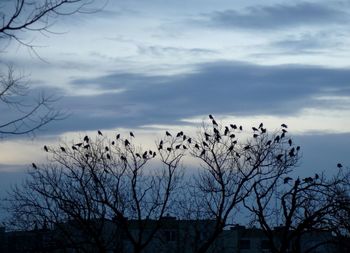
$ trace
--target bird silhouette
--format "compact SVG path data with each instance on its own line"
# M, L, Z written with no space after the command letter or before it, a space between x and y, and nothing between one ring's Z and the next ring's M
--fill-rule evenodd
M285 132L282 132L281 136L280 137L281 139L285 137Z
M256 138L260 135L257 134L253 134L253 138Z
M212 121L214 119L212 115L210 114L209 113L209 117Z
M243 127L241 126L239 126L239 130L242 131L243 131Z
M130 143L126 138L124 142L125 146L128 146Z
M319 176L316 172L315 177L315 179L319 179Z
M82 143L78 143L73 145L80 147L84 144Z
M195 144L195 148L199 149L200 148L198 144Z
M282 129L283 134L284 133L288 132L286 129Z
M259 130L255 127L252 127L253 132L254 131L258 131Z
M289 156L291 157L295 156L294 152L295 150L294 146L289 152Z
M156 155L156 152L153 152L153 159Z
M279 156L278 154L276 158L278 159L276 160L281 160L281 159L283 156L283 154L279 154Z
M296 149L298 152L300 150L300 146L297 146Z
M276 141L278 144L280 140L280 136L276 136L274 140L275 143Z
M107 159L111 159L111 158L110 154L107 153L106 157L107 155Z
M86 149L87 149L91 146L88 144L83 147Z
M188 148L184 145L182 145L183 149L187 149Z
M47 152L48 152L48 148L45 144L44 146L44 150Z
M62 152L66 152L65 148L64 147L60 147L60 148Z
M166 136L172 136L167 130L166 132Z
M143 159L147 159L148 155L147 157L147 151L145 151L142 156Z
M203 140L203 145L207 147L209 147L207 143L204 141Z
M266 146L269 146L270 145L272 141L270 140L266 142Z
M187 136L185 135L183 135L183 140L184 142L187 138Z
M286 184L291 180L293 179L290 177L285 177L283 181L284 181L284 184Z
M89 137L87 136L85 136L83 140L88 143L89 141Z
M72 149L73 150L78 150L73 144Z
M283 123L282 125L281 123L281 127L285 128L289 128L288 127L287 125Z
M37 169L37 167L35 163L32 163L32 167L35 169Z
M205 154L205 152L207 151L203 150L202 151L200 154L200 156L206 155Z
M292 140L290 139L289 138L288 143L291 147L292 145Z
M249 150L251 148L250 145L246 145L244 148L244 150Z
M302 180L306 183L310 183L313 182L313 178L309 177L307 177Z
M126 161L127 160L125 156L121 155L121 158L120 156L121 160Z
M183 134L182 130L181 132L178 132L176 136L177 137L179 137L183 135Z
M181 146L181 144L178 145L177 146L176 144L175 149L179 149Z
M227 149L230 151L232 151L234 149L234 145L232 145Z
M115 141L112 141L111 144L114 145L115 145Z
M120 137L120 134L117 134L116 137L117 141Z
M109 149L107 145L105 148L105 152L106 150L108 153Z
M261 128L261 133L266 133L267 132L266 128Z
M237 126L234 124L230 124L230 127L233 129L237 129Z
M338 168L342 168L343 167L341 163L338 163L337 166Z
M214 126L218 126L217 122L213 119L212 118L212 123Z
M257 128L261 129L263 127L263 123L260 123L259 127Z
M192 139L190 138L187 139L188 143L192 143Z
M98 131L98 135L104 136L103 135L102 133L99 129Z
M208 140L211 135L205 132L204 134L205 136L205 138L208 142Z
M136 153L136 157L141 158L140 154L138 153Z
M167 149L168 153L169 152L172 150L169 146Z
M130 136L133 137L135 137L133 133L134 132L130 132Z
M225 136L229 133L229 129L226 125L225 128L224 134Z

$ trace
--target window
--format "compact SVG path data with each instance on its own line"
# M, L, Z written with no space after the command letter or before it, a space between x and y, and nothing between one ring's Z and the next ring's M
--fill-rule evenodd
M249 249L251 248L250 241L251 240L243 239L241 240L239 240L239 249Z

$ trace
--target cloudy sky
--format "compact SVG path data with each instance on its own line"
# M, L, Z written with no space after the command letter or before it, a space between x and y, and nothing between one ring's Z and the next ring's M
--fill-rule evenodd
M20 33L21 38L35 45L36 55L26 47L0 40L1 51L0 62L14 65L18 71L25 74L34 94L40 91L61 97L55 106L70 114L67 119L51 124L37 134L36 139L4 137L0 143L0 175L2 183L6 185L19 180L22 170L34 161L44 160L42 144L54 145L100 129L110 133L124 129L131 129L138 134L143 142L152 142L155 136L167 130L185 129L192 132L210 112L223 122L236 122L248 127L264 122L270 130L278 129L281 123L288 124L290 133L303 147L302 169L311 171L335 171L338 161L350 167L350 3L346 1L327 0L305 1L269 1L183 0L115 1L110 0L100 12L85 15L81 14L61 17L50 29L53 33L43 34L28 32ZM16 114L0 104L1 121L5 122Z

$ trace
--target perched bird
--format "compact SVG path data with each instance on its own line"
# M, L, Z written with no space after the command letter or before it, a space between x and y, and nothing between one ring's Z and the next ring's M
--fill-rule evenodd
M169 151L173 150L169 147L167 149L167 151L171 152Z
M289 127L285 124L281 124L281 127L286 128L287 128Z
M156 155L156 152L153 152L153 159Z
M116 137L117 141L120 137L120 134L117 134Z
M200 156L206 155L205 154L205 152L207 151L203 150L202 151L200 154Z
M108 153L109 149L107 145L105 148L105 152L106 150Z
M277 144L280 140L280 136L276 136L274 140L274 142L277 142Z
M229 129L226 125L225 128L224 134L225 136L229 133Z
M236 152L236 155L239 159L241 157L239 153Z
M138 153L136 153L136 157L141 158L140 154Z
M181 144L178 145L177 146L176 144L175 149L179 149L181 146Z
M288 132L286 129L282 129L283 134L284 133Z
M48 148L45 144L44 146L44 150L47 152L48 152Z
M85 136L83 140L88 143L89 141L89 137L87 136Z
M86 149L87 149L91 146L88 144L83 147Z
M37 167L35 163L32 163L32 167L35 169L37 169Z
M281 160L281 159L283 156L283 154L279 154L279 156L278 154L276 158L278 159L276 160Z
M243 131L243 127L241 126L239 126L239 130L242 131Z
M288 143L291 147L292 145L292 140L290 139L289 138Z
M145 151L142 156L143 159L147 159L147 151Z
M107 155L107 159L111 159L111 158L110 154L107 153L106 157Z
M133 133L134 132L130 132L130 136L133 137L135 137Z
M266 146L269 146L270 145L272 141L270 140L266 142Z
M83 144L84 143L79 143L75 144L75 146L81 147Z
M188 143L192 143L192 139L190 138L187 139Z
M166 132L166 136L172 136L167 130Z
M177 133L176 137L179 137L183 135L183 132L181 131Z
M291 177L287 177L285 178L284 178L283 182L284 180L284 184L286 184L291 180L293 179Z
M230 124L231 128L236 129L237 129L237 126L234 124Z
M343 167L341 163L338 163L337 166L338 168L342 168Z
M185 135L183 135L183 140L184 142L187 138L187 136Z
M195 144L195 148L199 149L200 148L198 144Z
M235 138L235 134L232 134L228 137L232 138Z
M253 134L253 138L256 138L260 135L257 134Z
M314 181L313 180L311 177L307 177L302 180L306 183L310 183Z
M124 142L125 146L128 146L130 143L126 138Z
M295 156L294 152L295 150L294 146L289 152L289 156L291 157Z
M260 123L259 127L257 128L261 129L263 127L263 123Z
M217 122L216 122L213 118L212 123L214 126L218 126Z
M203 145L207 147L209 147L207 143L204 141L203 140Z
M111 145L115 145L115 141L113 141L112 140Z
M300 146L297 146L296 149L298 152L300 150Z
M251 156L250 156L246 158L246 161L250 161L251 160Z
M62 152L66 152L65 148L64 147L60 147L60 148Z
M227 149L230 151L232 151L234 149L234 145L232 145Z
M72 149L73 150L78 150L73 144Z
M261 128L261 133L266 133L267 132L266 128Z
M205 132L204 135L205 135L205 139L208 140L211 135Z
M98 131L98 135L104 136L103 135L102 133L99 129Z
M183 149L187 149L188 148L184 145L182 145Z
M212 121L214 119L212 115L210 114L209 113L209 117Z
M258 131L259 130L255 127L252 127L253 132L254 131Z
M246 145L244 148L244 150L249 150L251 148L250 145Z
M281 139L285 137L285 132L282 132L281 136L280 137Z
M120 158L122 159L120 160L126 161L127 160L125 156L122 155Z

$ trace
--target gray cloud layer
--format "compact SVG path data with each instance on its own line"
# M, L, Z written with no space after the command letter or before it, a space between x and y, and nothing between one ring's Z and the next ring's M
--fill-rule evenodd
M348 13L342 10L334 8L333 5L329 6L321 4L303 2L305 3L291 4L286 5L280 4L269 6L257 6L246 8L243 12L234 10L217 11L215 12L203 15L204 19L204 24L211 26L215 26L225 28L256 29L261 30L281 28L295 27L304 25L308 26L312 25L327 25L348 23L349 21Z

